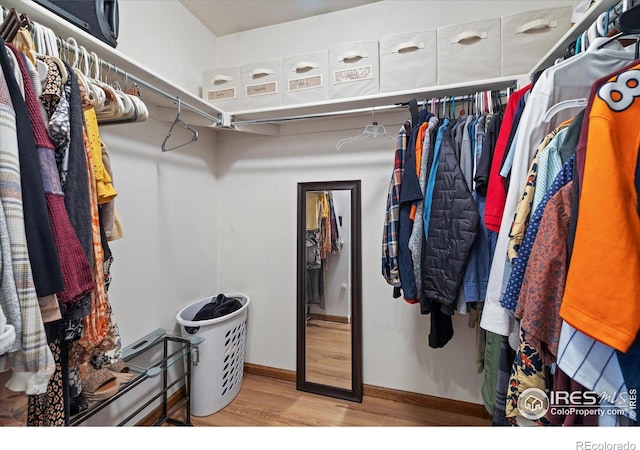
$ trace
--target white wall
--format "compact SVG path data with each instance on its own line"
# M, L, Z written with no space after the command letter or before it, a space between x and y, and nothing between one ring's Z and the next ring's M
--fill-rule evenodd
M319 122L281 125L281 137L227 134L219 135L216 165L219 194L219 288L247 293L252 299L248 329L247 362L295 371L296 253L296 186L298 182L349 179L362 179L362 201L364 384L373 385L478 403L482 403L480 392L483 377L475 371L475 330L469 329L466 316L454 316L454 339L442 349L434 350L427 345L431 318L420 314L419 307L392 297L392 289L381 276L381 239L387 191L393 166L394 144L384 140L358 143L336 152L335 145L340 139L360 133L371 117L340 117ZM322 50L339 43L360 40L375 40L384 35L437 27L442 25L495 18L512 13L557 6L576 5L577 1L419 1L389 0L331 14L217 38L217 66L225 67ZM394 136L409 113L376 114L377 120Z
M201 91L202 79L202 72L215 66L216 54L216 37L209 31L179 2L175 0L150 1L146 0L119 0L120 32L118 39L117 50L193 94L199 96Z

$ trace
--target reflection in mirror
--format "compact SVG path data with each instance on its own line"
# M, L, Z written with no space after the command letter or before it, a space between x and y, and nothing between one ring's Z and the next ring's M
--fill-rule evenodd
M299 183L298 188L298 297L297 388L301 390L356 401L362 401L362 352L360 311L361 307L360 264L360 181L335 181L327 182Z

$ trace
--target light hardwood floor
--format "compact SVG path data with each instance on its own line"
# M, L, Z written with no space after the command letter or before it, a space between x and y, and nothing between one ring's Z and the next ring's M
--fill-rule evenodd
M311 427L315 426L334 427L400 427L423 426L491 426L490 418L482 418L424 407L365 395L362 403L346 401L296 390L295 382L245 372L241 389L235 400L220 411L207 417L192 417L193 425L197 427L239 427L243 426L258 427Z
M295 372L246 364L240 392L232 402L217 413L204 417L191 416L194 427L414 427L437 426L491 426L491 419L480 405L471 405L461 402L397 391L365 385L362 404L296 390ZM349 353L350 343L349 325L323 320L309 320L308 332L308 371L312 373L313 381L340 386L349 377L350 367L345 350ZM185 416L175 415L178 420ZM350 384L342 387L350 388Z
M306 375L307 381L327 385L348 389L351 389L351 324L312 318L306 321Z

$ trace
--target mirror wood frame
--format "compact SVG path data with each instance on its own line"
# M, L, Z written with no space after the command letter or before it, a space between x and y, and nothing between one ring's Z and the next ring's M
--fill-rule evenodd
M351 401L362 402L363 391L362 362L362 326L361 225L361 180L343 181L307 182L298 183L297 202L298 209L297 216L297 359L296 382L297 390L338 398ZM306 375L306 275L306 203L307 193L320 190L325 191L345 190L350 191L351 237L349 245L351 250L351 313L352 317L351 338L351 389L327 385L308 381Z

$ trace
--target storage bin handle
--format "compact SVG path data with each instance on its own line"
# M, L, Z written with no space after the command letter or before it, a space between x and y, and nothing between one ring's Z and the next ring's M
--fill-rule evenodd
M341 58L340 57L339 62L343 62L346 60L358 59L367 58L368 56L367 52L361 52L357 50L352 50L354 51L349 51L343 54Z
M536 30L544 28L554 28L558 26L558 21L556 20L540 19L536 19L520 26L516 27L516 34L526 33L529 31Z
M402 53L403 51L412 50L412 51L425 48L425 43L423 42L407 41L409 42L405 42L398 45L392 49L392 53Z
M480 32L471 30L467 31L461 33L457 36L451 40L451 44L457 44L462 42L462 41L474 39L485 39L489 36L487 32Z
M308 70L317 68L320 66L316 63L305 61L299 61L293 68L293 72L300 73L300 72L304 72Z
M264 68L258 68L253 70L250 74L251 78L258 78L264 76L273 75L274 71L270 69Z
M233 77L228 75L226 75L218 74L211 79L211 83L214 84L219 84L225 82L229 82L233 81Z

